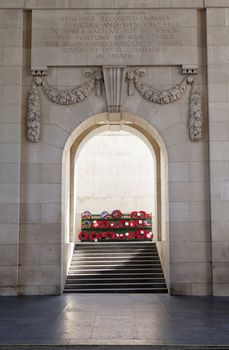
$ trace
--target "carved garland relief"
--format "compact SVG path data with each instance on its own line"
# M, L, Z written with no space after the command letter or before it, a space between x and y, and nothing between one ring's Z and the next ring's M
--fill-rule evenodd
M113 86L117 86L115 80L122 81L115 76L113 67L111 67L112 71L112 75L107 73L108 67L104 67L104 72L101 70L88 70L84 73L89 79L78 87L61 89L57 87L53 87L48 84L46 80L47 71L32 71L33 79L32 87L29 93L27 111L27 141L34 143L40 141L40 105L38 87L41 87L42 91L51 102L62 105L68 105L80 103L87 98L94 89L96 90L96 95L101 96L101 85L105 79L105 86L108 109L113 108L116 112L121 110L121 92L117 101L117 106L109 106L110 95L115 93L115 91L107 91L107 86L112 86L110 79L114 79ZM166 90L157 89L145 83L142 79L144 75L144 70L139 70L126 73L126 81L128 84L128 95L133 95L135 88L143 98L153 103L162 104L167 104L172 103L180 99L183 94L186 90L188 85L191 85L189 116L189 120L188 124L190 141L199 141L202 136L202 117L200 93L192 74L196 74L196 71L184 69L183 73L185 76L182 81L178 83L174 86ZM120 70L117 66L116 70L120 77ZM121 83L119 90L122 91ZM109 82L106 81L109 78Z
M144 71L138 69L138 71L127 73L126 78L128 85L128 91L129 95L134 95L134 86L136 89L143 98L151 102L159 104L169 104L174 102L181 98L181 97L186 90L188 84L191 84L190 104L189 109L189 136L191 141L199 141L202 137L202 117L201 104L200 93L196 85L196 83L193 77L189 75L186 75L181 82L170 88L166 90L162 90L154 88L143 82L141 78L144 76Z
M28 99L27 110L27 140L30 142L35 143L40 140L40 103L38 91L37 87L41 87L43 92L50 101L56 104L65 105L69 105L76 104L83 101L92 91L92 90L96 88L96 95L99 96L101 95L101 91L102 75L100 71L94 71L88 70L84 73L89 79L88 81L82 84L78 87L61 89L56 87L51 87L47 82L45 76L47 75L47 71L32 71L33 78L32 87L29 93Z

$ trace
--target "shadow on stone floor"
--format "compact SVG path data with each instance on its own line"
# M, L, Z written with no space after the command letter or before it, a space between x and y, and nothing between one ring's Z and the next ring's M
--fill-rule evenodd
M81 344L94 345L119 345L118 350L123 345L137 345L141 346L152 345L190 344L215 345L219 344L229 345L229 298L215 297L176 297L163 294L85 294L80 293L46 297L0 297L0 344L46 344L69 345Z

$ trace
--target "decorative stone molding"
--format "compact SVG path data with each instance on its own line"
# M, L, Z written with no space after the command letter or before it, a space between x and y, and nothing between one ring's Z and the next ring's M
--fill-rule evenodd
M37 143L40 139L40 104L39 95L36 87L34 85L29 92L27 110L27 127L26 132L27 140L32 143Z
M198 74L198 66L194 65L182 65L182 74L187 75L194 75Z
M107 103L108 112L111 113L115 113L120 112L122 101L123 86L125 74L125 67L123 66L103 66L103 73Z
M41 86L43 81L43 77L47 75L47 70L33 70L31 73L32 77L33 77L31 90L29 92L27 104L27 119L26 136L28 141L32 143L36 143L39 142L40 138L40 102L39 95L37 87Z
M120 113L121 106L125 68L124 66L104 66L102 70L87 70L83 73L89 80L85 82L78 87L68 88L59 88L50 86L46 80L47 70L33 70L32 73L33 78L32 85L28 98L27 115L27 137L28 141L34 143L40 141L40 102L39 98L38 87L41 87L43 92L51 102L62 105L71 105L81 102L95 89L96 95L99 96L102 94L102 84L104 79L108 113ZM170 88L165 90L155 88L147 84L142 80L146 73L143 69L139 69L133 72L127 72L126 76L126 80L128 84L128 95L134 95L135 88L143 98L151 102L159 104L169 104L174 102L181 98L189 84L192 84L190 100L189 123L188 121L190 141L199 141L202 136L202 123L201 102L200 93L193 77L198 71L196 66L182 66L182 72L185 76L182 81Z
M118 123L120 122L122 117L121 112L109 112L108 114L108 118L109 122L114 123Z
M85 78L86 77L90 79L95 79L95 92L96 96L101 96L102 94L102 85L104 81L103 78L103 74L101 70L94 71L89 69L88 69L84 71Z
M197 87L195 82L193 82L191 90L190 101L189 122L189 130L190 140L193 141L199 141L202 137L202 118L201 103L201 99L199 90Z
M142 77L146 74L143 70L136 70L133 75L132 73L134 72L128 73L127 72L127 77L126 79L129 85L131 84L131 87L128 88L132 95L134 94L133 89L133 85L139 93L147 100L158 104L168 104L174 102L180 98L186 89L187 85L187 79L186 77L179 83L170 89L164 90L157 89L150 86L142 81Z
M134 95L134 87L142 97L151 102L159 104L169 104L174 102L181 98L181 97L186 90L188 84L192 84L190 99L189 124L189 136L191 141L199 141L202 136L202 122L201 103L200 94L194 79L192 75L197 74L197 70L192 67L186 67L182 66L182 73L187 73L181 82L170 88L166 90L158 89L151 86L143 82L142 78L143 78L145 74L144 70L137 70L134 72L128 72L126 75L126 80L128 84L128 95Z
M188 124L189 128L189 134L190 140L195 142L201 140L202 136L202 126L203 120L202 122L201 100L200 93L195 80L192 76L198 74L198 67L196 66L184 65L182 67L182 74L186 75L188 83L192 84L190 97L189 116L189 120Z
M100 71L86 71L87 76L89 75L90 79L86 82L82 84L78 87L60 89L62 88L52 87L50 86L45 79L43 80L42 84L42 88L43 92L50 101L56 104L65 105L69 105L76 104L83 101L90 94L93 89L97 86L97 92L98 90L98 86L100 86L102 79L102 75ZM101 94L101 89L99 91Z
M47 70L34 70L30 73L33 77L32 83L32 87L30 91L28 96L27 107L27 123L26 134L28 142L37 143L40 139L40 102L38 90L38 87L41 87L43 92L51 102L62 105L69 105L78 103L83 101L91 92L95 87L97 96L101 96L101 85L103 81L102 74L101 70L92 71L94 70L86 70L84 74L89 80L78 87L61 89L59 88L50 86L47 82L45 78L47 75Z

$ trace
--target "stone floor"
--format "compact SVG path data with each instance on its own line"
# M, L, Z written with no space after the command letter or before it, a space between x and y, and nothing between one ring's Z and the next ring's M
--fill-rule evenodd
M229 344L229 298L215 297L176 297L167 295L151 294L71 294L62 296L42 297L0 297L0 344L7 344L124 344Z

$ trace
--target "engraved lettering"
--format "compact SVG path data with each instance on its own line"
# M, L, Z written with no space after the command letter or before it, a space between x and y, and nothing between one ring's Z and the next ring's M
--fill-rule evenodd
M174 47L183 46L183 41L179 38L180 30L177 20L172 20L169 16L159 15L160 16L151 15L147 16L108 14L99 13L88 16L70 16L72 15L59 16L56 23L51 23L49 30L51 34L56 34L54 41L47 40L46 47L58 47L62 48L63 52L67 54L85 52L87 49L91 54L95 53L97 58L102 58L104 54L110 53L110 58L119 59L131 58L135 53L144 54L155 52L156 53L166 54L168 47Z
M69 65L82 64L89 65L93 64L101 65L126 64L124 65L144 64L148 65L155 64L178 64L182 59L182 64L192 62L194 65L197 61L197 34L196 11L192 10L176 10L162 9L136 10L132 9L120 10L110 10L86 10L74 11L76 10L55 11L33 10L33 29L32 44L35 49L32 57L32 61L35 66L47 64L53 65ZM45 59L46 49L49 62Z

